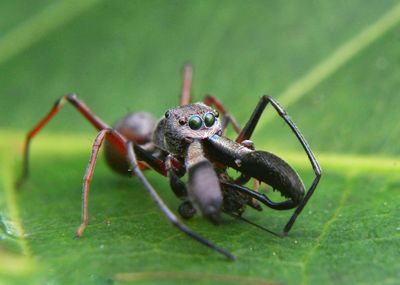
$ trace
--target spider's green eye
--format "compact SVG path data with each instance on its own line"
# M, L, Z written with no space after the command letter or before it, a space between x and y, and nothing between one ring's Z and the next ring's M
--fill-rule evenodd
M207 127L211 127L215 122L215 116L211 113L207 113L206 115L205 113L204 120L205 124Z
M189 122L189 127L194 130L197 130L201 128L202 124L202 119L197 115L193 115L195 116L190 117Z

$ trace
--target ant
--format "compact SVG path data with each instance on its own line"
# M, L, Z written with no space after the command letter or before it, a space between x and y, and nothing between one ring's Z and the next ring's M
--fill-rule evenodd
M99 132L94 142L90 159L83 181L82 221L76 232L77 239L82 236L88 222L88 197L90 184L101 145L105 140L105 158L110 167L118 173L137 176L150 196L167 219L182 232L194 239L233 260L235 256L194 232L178 219L163 201L141 171L151 168L167 177L171 188L176 196L182 201L178 210L181 217L188 219L198 212L213 223L218 225L221 212L240 218L246 207L249 206L257 210L262 210L260 203L277 210L284 210L296 208L283 230L283 235L287 235L298 216L316 189L321 176L321 169L307 142L284 109L271 96L262 96L244 128L240 128L237 122L218 99L212 96L206 96L202 102L191 103L190 93L192 82L192 66L188 64L183 67L183 80L179 107L168 109L159 121L147 112L130 113L119 121L111 128L99 118L74 94L69 94L58 99L47 115L27 134L24 146L23 169L18 185L28 177L29 147L32 140L38 133L59 111L68 102L72 104ZM307 154L316 175L307 193L301 178L291 166L279 157L266 151L256 150L250 138L265 108L269 103L291 129ZM273 202L267 196L245 186L251 179L268 184L274 189L279 191L287 200L280 202ZM224 136L227 125L231 124L238 136L234 141ZM233 168L241 174L236 179L227 173L228 168ZM188 178L187 186L181 179L187 172ZM253 223L242 218L246 222Z

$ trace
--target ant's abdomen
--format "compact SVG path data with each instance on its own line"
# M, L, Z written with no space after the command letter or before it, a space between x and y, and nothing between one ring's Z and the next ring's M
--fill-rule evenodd
M143 145L152 141L153 134L157 121L150 113L144 112L138 112L134 113L130 113L118 121L112 127L121 134L127 139L137 144ZM128 169L129 169L128 163L125 156L119 151L110 143L107 140L105 143L105 158L109 166L115 171L121 174L127 175L129 173Z

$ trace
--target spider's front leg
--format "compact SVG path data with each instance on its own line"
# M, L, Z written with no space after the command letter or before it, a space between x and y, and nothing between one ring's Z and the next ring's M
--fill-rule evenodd
M165 162L165 166L170 186L174 193L176 197L177 197L183 201L180 205L178 209L179 215L185 219L191 219L195 214L197 210L193 206L192 202L188 198L188 193L187 188L184 182L179 177L183 176L185 171L183 167L176 169L173 165L172 160L173 162L173 157L170 153L166 158Z

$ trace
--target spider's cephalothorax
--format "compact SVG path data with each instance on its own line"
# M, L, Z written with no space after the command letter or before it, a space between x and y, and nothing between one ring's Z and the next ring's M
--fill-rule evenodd
M203 103L195 103L167 110L164 117L164 118L160 120L155 132L155 141L156 145L166 150L170 153L176 156L184 156L188 146L194 139L204 139L215 134L222 135L222 130L219 118L219 113Z
M183 224L165 204L141 171L150 168L167 177L174 194L183 201L179 209L180 216L190 218L195 212L195 208L213 223L217 223L221 212L225 212L250 223L255 224L240 216L248 205L257 210L261 210L261 204L276 210L296 209L282 231L287 234L314 192L321 176L321 169L308 144L285 110L271 96L262 96L243 129L239 125L234 118L215 97L205 96L203 103L190 103L190 94L192 75L192 68L187 64L184 68L180 107L169 109L161 120L157 121L151 114L142 112L129 114L119 121L111 128L96 116L74 93L61 97L46 116L29 132L25 140L23 170L19 185L28 177L29 147L32 139L58 112L66 102L71 103L99 132L94 142L90 159L84 178L83 191L82 222L76 232L76 237L81 237L88 223L88 198L89 188L98 154L103 141L106 140L106 159L111 168L122 174L133 173L142 182L145 189L168 220L185 234L231 259L236 258L232 254L197 234ZM274 154L261 150L256 150L250 139L267 104L272 106L293 132L307 154L316 175L307 193L300 177L290 165ZM276 202L272 201L266 196L256 191L258 183L265 183L281 193L287 200ZM224 131L229 123L238 134L234 141L224 136ZM239 174L238 178L233 178L228 175L228 168L235 169ZM254 190L245 186L250 180L254 180ZM188 178L186 183L180 179L186 173Z

